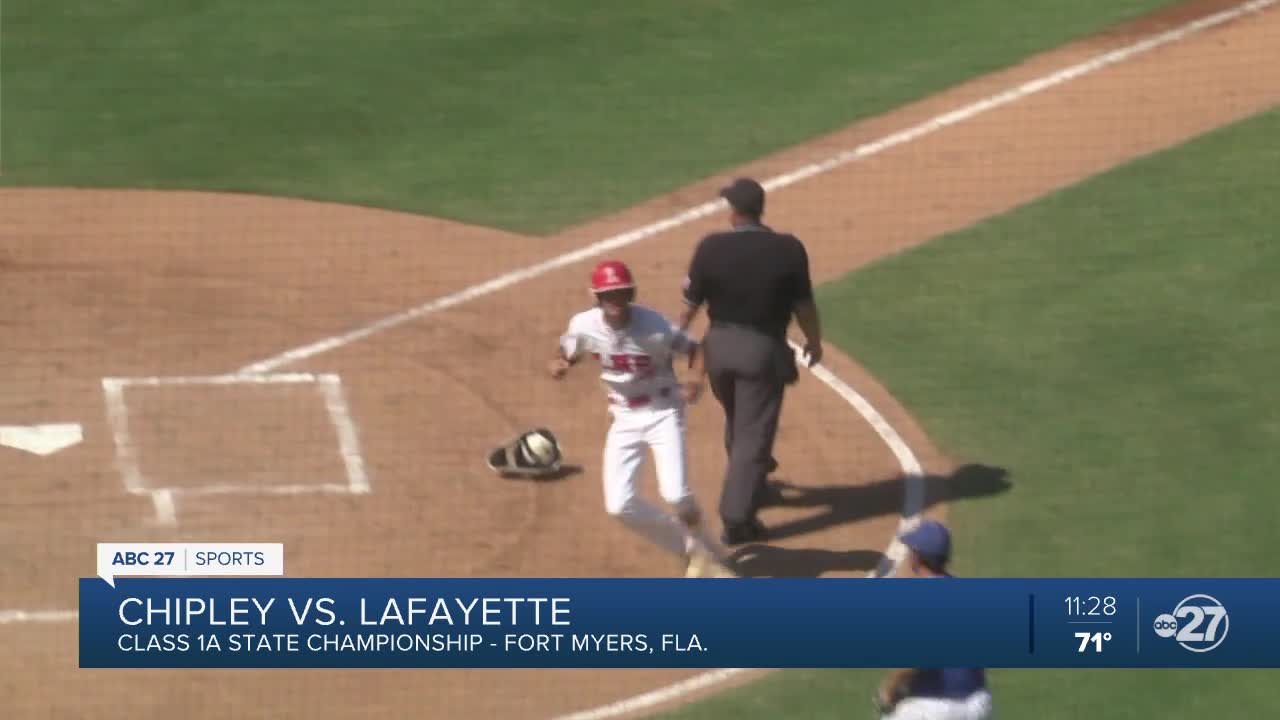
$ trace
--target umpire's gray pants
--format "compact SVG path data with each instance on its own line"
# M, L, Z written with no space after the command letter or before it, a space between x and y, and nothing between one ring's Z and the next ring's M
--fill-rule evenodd
M786 385L793 381L797 372L793 353L783 337L773 337L749 328L733 325L713 324L705 337L706 364L711 391L725 412L724 440L728 461L719 508L722 521L726 526L740 525L755 518L760 493L765 487L769 462L772 456Z

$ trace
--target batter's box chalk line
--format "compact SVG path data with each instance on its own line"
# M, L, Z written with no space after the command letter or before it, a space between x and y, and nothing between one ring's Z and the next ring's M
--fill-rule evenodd
M153 503L154 522L160 526L177 526L177 500L181 497L191 498L224 495L272 495L335 494L358 495L368 494L371 489L355 423L352 417L340 376L336 374L290 373L249 374L236 373L224 375L186 376L111 377L101 379L107 416L115 454L115 463L127 494L149 497ZM189 486L156 486L149 483L141 471L140 451L133 438L129 408L126 397L128 388L251 386L262 385L313 385L317 390L335 434L337 450L345 470L345 482L323 482L271 485L226 483Z

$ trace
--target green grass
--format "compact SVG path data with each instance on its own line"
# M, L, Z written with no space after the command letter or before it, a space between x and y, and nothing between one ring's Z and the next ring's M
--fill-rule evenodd
M543 232L614 210L913 99L1161 5L1169 0L918 0L912 3L749 0L646 0L641 2L416 0L273 0L267 3L181 0L119 0L75 3L10 0L3 4L3 185L120 186L233 190L318 198L424 212L523 231Z
M831 340L865 363L923 423L929 433L952 457L1007 467L1014 488L997 499L962 502L952 509L959 574L973 576L1268 576L1275 572L1280 484L1275 481L1280 415L1274 392L1280 343L1280 246L1274 239L1280 220L1280 112L1273 112L1121 168L1023 208L878 264L819 290ZM1045 720L1131 718L1258 718L1273 716L1277 694L1268 671L1057 671L1003 670L991 676L1003 717ZM862 718L879 672L782 672L760 683L664 717L679 719L747 717Z

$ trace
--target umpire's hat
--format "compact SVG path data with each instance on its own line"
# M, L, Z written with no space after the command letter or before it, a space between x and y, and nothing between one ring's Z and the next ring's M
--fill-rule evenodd
M733 183L721 189L720 196L724 198L732 208L743 214L758 218L763 215L765 203L765 191L759 183L751 178L737 178Z

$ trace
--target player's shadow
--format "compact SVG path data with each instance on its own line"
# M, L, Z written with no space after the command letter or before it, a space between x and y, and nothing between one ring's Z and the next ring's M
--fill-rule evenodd
M580 465L562 464L558 469L552 472L535 475L507 472L500 472L499 476L504 479L539 483L560 481L581 474L584 468Z
M736 573L744 577L818 577L831 572L865 572L876 568L884 556L882 552L868 550L836 551L820 549L793 549L760 544L754 544L739 548L729 556L729 563Z
M815 513L774 525L765 520L768 527L765 541L785 539L823 530L832 527L874 517L901 514L908 488L904 475L858 486L798 486L778 479L770 483L780 494L765 507L814 508ZM922 478L923 493L922 504L916 510L924 510L936 504L1001 494L1012 488L1006 469L978 464L963 465L948 476L927 475Z

